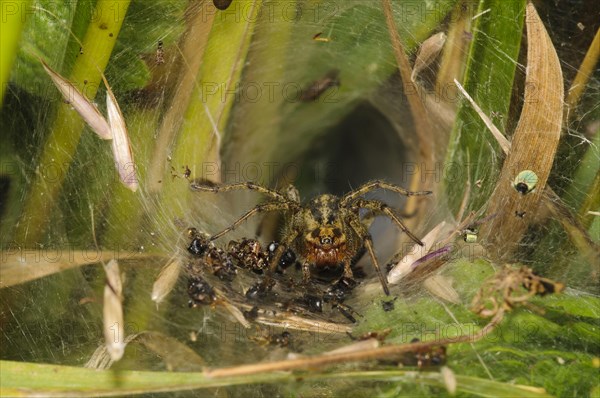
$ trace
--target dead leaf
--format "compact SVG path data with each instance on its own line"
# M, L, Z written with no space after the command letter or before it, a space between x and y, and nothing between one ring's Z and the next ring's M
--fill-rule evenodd
M562 110L564 95L562 70L555 49L533 5L528 2L526 20L528 44L528 60L525 87L525 98L522 112L511 143L511 149L504 163L500 177L488 203L487 215L498 214L482 227L481 234L488 249L494 248L495 253L489 253L500 258L508 257L512 254L527 228L533 220L541 201L557 148L562 124ZM525 195L518 192L511 183L522 170L533 170L538 176L537 189Z

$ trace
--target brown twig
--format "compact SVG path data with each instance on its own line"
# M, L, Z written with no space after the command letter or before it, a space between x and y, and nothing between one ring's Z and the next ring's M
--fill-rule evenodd
M377 348L345 353L321 355L289 360L246 365L216 369L212 370L208 369L204 371L204 376L216 378L240 376L279 371L290 371L300 369L310 369L342 363L354 362L372 360L376 360L393 357L404 353L430 349L431 347L436 346L467 342L474 342L479 340L493 331L496 326L500 323L504 315L504 310L500 309L486 326L476 333L472 335L467 334L456 337L427 342L418 342L399 345L393 345Z

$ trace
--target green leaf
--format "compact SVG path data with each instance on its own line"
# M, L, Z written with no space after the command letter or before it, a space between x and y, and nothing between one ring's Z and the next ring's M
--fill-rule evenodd
M74 16L77 2L62 3L49 0L39 0L31 7L36 7L35 12L31 12L25 25L22 40L22 44L19 49L16 62L18 67L14 68L11 74L11 81L20 88L32 94L45 97L49 94L49 88L53 87L39 60L40 58L49 61L51 67L62 73L62 61L65 55L70 36L70 31ZM18 15L22 15L27 12L23 10Z

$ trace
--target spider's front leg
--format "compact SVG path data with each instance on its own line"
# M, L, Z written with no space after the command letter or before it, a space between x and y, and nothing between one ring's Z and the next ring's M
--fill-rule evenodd
M275 250L274 254L269 265L269 270L272 274L276 271L280 261L283 255L287 249L291 246L295 239L299 236L299 232L297 230L293 230L292 232L288 234Z
M303 283L307 285L309 284L311 280L310 263L306 260L304 260L302 264L302 271L303 279Z
M370 233L360 221L358 215L355 215L350 221L349 223L351 227L355 232L363 243L368 252L381 283L383 289L386 295L390 295L389 289L387 283L386 277L383 273L380 266L377 258L374 252L373 243ZM352 276L352 271L348 262L348 271L350 274L350 279ZM344 276L346 276L346 267L344 271Z
M391 184L381 180L375 180L364 184L355 190L352 191L343 196L341 202L341 206L346 206L352 203L356 199L361 196L375 189L382 189L391 191L399 193L405 196L420 196L429 195L433 193L430 191L409 191L401 187L394 184Z
M344 271L343 272L343 277L346 278L350 279L354 279L353 270L352 272L351 266L351 262L348 260L346 260L342 263Z
M289 207L286 202L267 202L256 206L244 214L228 227L224 229L218 233L214 234L210 239L212 241L217 239L229 232L235 229L245 221L255 215L266 212L281 211L285 210Z
M405 233L416 243L423 247L424 243L418 238L406 227L402 221L394 212L391 207L386 204L376 200L359 199L355 202L355 206L359 208L363 208L383 214L387 216Z
M195 191L210 192L216 193L221 192L225 192L233 190L252 190L268 196L277 201L287 201L287 198L279 192L262 186L251 182L228 184L216 184L209 181L201 180L196 180L190 184L190 188Z

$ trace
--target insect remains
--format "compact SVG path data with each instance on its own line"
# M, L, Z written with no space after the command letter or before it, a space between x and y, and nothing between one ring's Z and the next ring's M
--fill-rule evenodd
M302 102L306 102L315 101L324 93L331 88L340 86L339 74L339 70L335 69L331 69L324 77L313 82L306 88L302 92L299 98Z
M157 48L155 58L155 62L157 65L161 65L165 63L164 54L163 44L162 40L159 40L157 46Z
M375 255L372 239L367 227L361 219L359 213L362 208L374 214L387 216L405 233L420 246L424 245L404 224L401 218L391 207L381 201L362 198L365 194L377 189L382 189L408 196L417 196L430 195L431 191L409 191L399 186L376 179L340 197L329 194L320 195L303 204L297 189L292 184L282 191L273 190L251 182L222 185L195 181L191 185L192 190L217 193L235 190L252 190L265 195L270 199L258 205L248 211L228 227L209 238L211 242L228 233L253 216L268 212L283 212L285 223L280 243L274 250L268 261L268 272L272 274L276 271L283 257L290 249L297 256L301 266L304 283L308 285L313 278L320 279L326 278L331 279L331 275L341 272L344 283L353 279L352 267L367 251L377 273L385 294L389 295L387 282ZM341 290L349 290L348 285ZM336 292L330 292L334 297Z
M538 182L538 177L536 173L530 170L524 170L519 173L516 177L513 183L513 186L517 192L518 192L522 195L526 195L534 190Z

